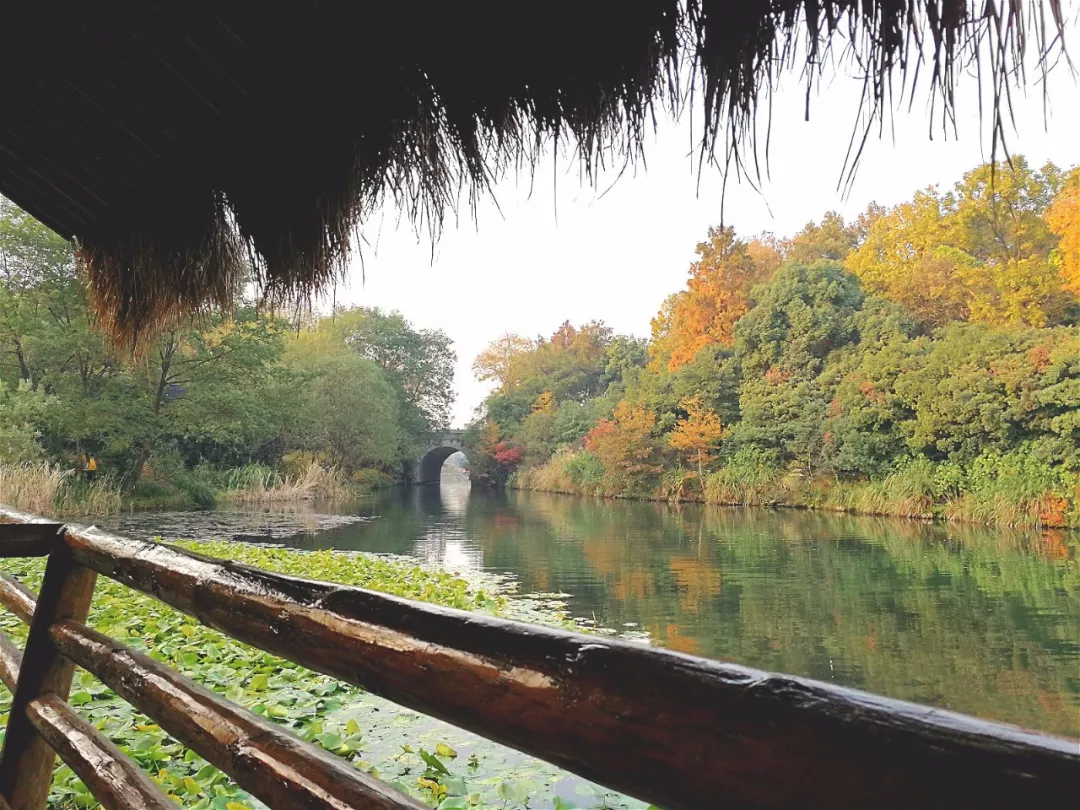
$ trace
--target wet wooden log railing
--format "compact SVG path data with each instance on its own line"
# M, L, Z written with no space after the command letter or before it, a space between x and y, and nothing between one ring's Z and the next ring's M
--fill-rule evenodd
M364 590L288 577L92 529L68 526L51 555L151 595L237 639L562 766L585 777L667 808L1001 808L1080 800L1080 743L799 678L762 672L631 643L543 628L412 602ZM86 669L272 808L420 807L417 803L274 725L192 683L166 667L85 627L80 617L55 617L48 622L45 641L53 653ZM24 589L0 579L0 601L24 618L35 612ZM18 669L17 648L0 643L0 663ZM35 730L40 723L39 694L25 704ZM25 684L20 673L15 696Z

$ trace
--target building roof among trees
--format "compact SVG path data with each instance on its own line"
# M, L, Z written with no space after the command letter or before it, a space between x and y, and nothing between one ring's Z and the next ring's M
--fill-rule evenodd
M1041 54L1059 46L1061 0L978 2L974 0L552 0L539 6L481 0L465 3L359 3L354 0L299 0L289 3L80 3L55 1L8 10L0 68L8 79L0 137L0 192L66 237L76 239L103 327L129 340L176 316L230 298L244 274L253 272L270 293L309 294L329 282L344 266L352 232L367 211L392 196L418 226L435 228L459 199L483 191L503 170L528 166L552 136L573 143L587 173L600 162L634 160L656 109L676 114L691 101L704 104L703 157L738 158L737 145L753 150L755 113L783 69L806 67L809 81L832 53L866 71L865 102L871 111L919 82L929 83L949 110L955 78L982 49L984 79L994 91L994 116L1005 106L1004 83L1021 64L1029 36Z

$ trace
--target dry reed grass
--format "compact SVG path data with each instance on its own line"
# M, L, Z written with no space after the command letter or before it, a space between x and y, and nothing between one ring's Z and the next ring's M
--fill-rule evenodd
M250 505L290 502L344 500L355 494L344 475L336 468L326 468L316 461L311 461L299 475L282 478L275 476L263 476L243 488L226 490L221 499L239 504Z
M116 157L98 169L127 195L102 202L101 217L79 216L63 231L77 235L98 315L110 334L129 341L213 303L228 305L242 271L272 294L307 294L326 288L343 269L356 224L391 198L416 226L437 231L465 197L472 204L510 169L532 170L548 143L571 144L585 179L596 179L599 168L635 165L658 109L676 116L698 103L705 113L698 148L702 162L759 175L767 160L768 110L783 73L801 73L807 84L821 81L828 66L844 63L866 79L848 157L849 178L867 137L882 128L882 117L928 87L938 127L951 127L957 78L971 72L981 84L995 148L1006 130L1012 88L1025 82L1025 50L1036 50L1032 63L1044 72L1060 51L1064 12L1060 0L990 3L973 0L773 0L767 4L676 0L628 4L555 1L530 18L528 39L486 36L494 8L435 3L418 15L410 4L327 3L300 13L260 13L256 24L239 12L231 21L246 46L218 54L245 66L228 74L237 83L247 73L277 77L276 83L239 88L242 108L197 107L187 125L194 133L214 132L179 144L187 160L154 169L170 181L152 183L131 168L140 162L111 142L92 152ZM114 137L104 123L131 115L132 104L109 108L114 96L124 100L127 75L114 69L108 76L113 91L88 100L102 107L102 137ZM137 74L139 53L91 53L81 64L126 65ZM140 107L140 137L173 145L174 133L146 129ZM169 111L176 99L142 94L138 103ZM196 55L205 24L177 32L191 40ZM109 26L108 15L86 13L81 24ZM45 211L68 223L61 196ZM397 39L377 32L406 32L411 46L403 52ZM180 61L171 68L199 76L204 68ZM270 44L286 38L294 45L285 56ZM318 127L305 115L290 115L298 110L318 110ZM355 31L374 33L357 49ZM79 53L56 54L79 65ZM94 195L73 187L84 204ZM360 86L364 103L351 103ZM253 52L265 61L250 66Z
M0 465L0 502L30 512L49 517L86 516L108 514L119 511L122 505L122 496L118 486L111 478L100 478L91 482L77 482L74 477L75 471L40 462L11 465Z

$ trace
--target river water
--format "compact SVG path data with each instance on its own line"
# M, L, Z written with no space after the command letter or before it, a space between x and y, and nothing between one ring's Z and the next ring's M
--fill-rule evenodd
M555 595L578 620L680 651L813 678L1060 734L1080 736L1080 552L1075 534L1011 532L794 511L745 510L597 500L533 493L497 493L445 486L393 491L347 507L122 515L104 523L129 534L274 542L306 549L336 548L407 556L450 571L506 575L523 594Z

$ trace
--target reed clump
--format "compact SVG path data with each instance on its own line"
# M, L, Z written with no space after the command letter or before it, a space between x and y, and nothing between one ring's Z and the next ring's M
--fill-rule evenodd
M0 502L18 509L50 517L84 516L110 514L120 510L123 500L120 488L112 477L103 477L92 481L80 480L75 471L44 462L27 462L18 464L0 465Z
M222 499L233 503L249 505L286 502L344 500L354 495L354 491L344 473L335 467L325 467L317 461L313 460L295 476L284 476L271 468L260 465L249 465L233 472L229 477L229 488L222 494Z

